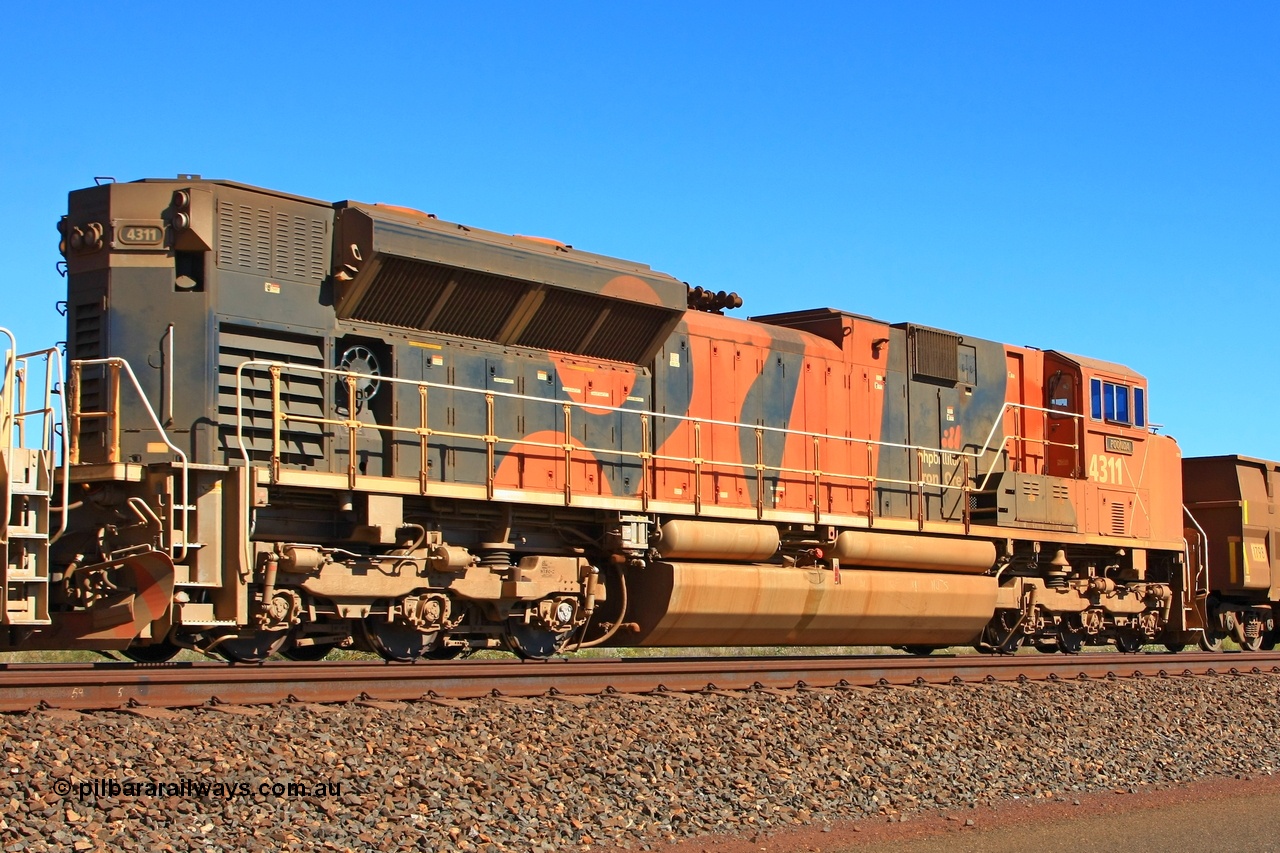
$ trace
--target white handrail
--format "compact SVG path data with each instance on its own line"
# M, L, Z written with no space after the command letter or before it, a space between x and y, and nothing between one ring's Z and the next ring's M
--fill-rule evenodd
M538 397L520 393L380 375L376 377L351 371L263 359L249 359L236 366L236 443L245 466L252 465L249 450L245 443L244 380L246 371L270 372L274 369L337 378L373 379L390 384L477 395L493 398L534 402L596 413L605 412L745 430L752 432L823 440L872 448L885 448L938 454L940 459L955 460L954 470L958 472L960 458L973 459L975 478L985 455L993 450L991 443L1007 412L1018 410L1082 419L1082 415L1028 405L1005 402L996 416L983 447L977 452L844 436L780 427L656 412L640 409L569 400ZM912 480L880 479L869 471L863 479L900 485L928 486L966 491L968 486L947 482L929 483L922 479ZM286 420L309 423L332 423L333 419L286 414ZM372 428L382 430L416 432L413 428L374 424ZM747 465L744 461L707 460L712 465ZM994 463L986 472L979 490L985 489L995 469ZM781 473L813 473L802 469L771 468ZM651 452L649 458L668 461L683 461ZM1011 438L1028 439L1001 433L1001 448ZM851 475L825 471L827 476L846 479ZM498 442L509 443L517 440L494 437ZM560 445L547 445L553 449Z
M92 366L97 365L121 367L128 376L148 416L163 442L172 453L180 458L183 478L181 510L182 516L182 525L181 548L174 557L174 562L181 562L187 557L189 529L189 491L190 487L189 464L186 454L171 441L141 387L140 383L128 362L119 356L95 359L76 359L73 363L82 366Z
M984 444L978 454L979 458L995 448L990 444L997 427L1002 426L1006 412L1012 410L1032 411L1046 414L1072 418L1077 420L1076 437L1078 443L1080 436L1080 425L1083 421L1083 415L1076 413L1021 404L1005 402L995 420ZM977 491L985 491L991 476L995 471L994 466L988 470ZM1010 438L1017 438L1021 440L1028 440L1021 436L1011 436L1002 431L1000 446L1001 450ZM1045 445L1066 446L1078 451L1079 444L1065 445L1060 445L1044 439Z
M57 424L65 424L65 399L53 389L66 386L62 353L55 347L21 354L17 352L16 336L8 329L0 326L0 334L7 338L9 344L5 358L3 399L0 404L0 441L6 449L14 447L16 427L19 446L26 446L22 425L26 418L38 415L43 419L39 450L49 451L43 474L52 488L55 468L62 470L61 497L62 510L58 529L50 534L49 543L54 543L66 533L68 522L67 506L70 492L69 461L64 442L61 448L54 447ZM26 409L27 386L18 377L26 375L26 361L42 356L46 362L42 406L35 409ZM59 406L55 408L53 401L55 395L59 397ZM61 450L61 464L57 458L57 450Z

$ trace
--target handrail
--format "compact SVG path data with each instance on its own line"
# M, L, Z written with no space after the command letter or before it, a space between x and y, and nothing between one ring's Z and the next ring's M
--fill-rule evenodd
M8 328L0 327L0 332L8 338L9 346L5 352L3 387L0 391L0 441L7 455L12 445L13 415L16 408L16 375L17 347L15 335ZM12 474L6 467L0 487L0 497L3 516L0 520L0 543L7 543L9 538L12 492Z
M1203 574L1205 578L1205 590L1208 591L1208 570L1207 535L1196 518L1184 503L1183 507L1184 513L1191 521L1197 532L1197 577ZM1191 593L1195 593L1197 589L1193 588ZM1189 563L1189 554L1184 554L1188 559Z
M1046 447L1064 447L1078 451L1080 447L1080 430L1083 420L1082 414L1021 404L1005 402L993 423L983 447L977 454L979 459L988 452L1000 453L1011 438L1023 442L1031 441L1039 443ZM1012 436L1002 432L999 449L992 447L991 442L998 427L1003 426L1005 413L1011 410L1033 411L1048 415L1073 418L1076 436L1074 444L1049 441L1047 438L1035 439L1016 434ZM988 470L977 490L981 492L986 490L990 478L994 471L994 467Z
M60 412L55 410L52 399L55 387L65 387L65 375L61 353L57 348L49 348L17 356L24 365L29 358L44 357L46 361L43 406L38 409L27 410L15 413L15 418L24 419L28 416L39 414L42 418L42 429L41 448L50 451L46 475L52 487L54 469L60 467L62 473L60 494L62 510L58 529L50 534L49 544L57 542L67 531L69 514L65 509L69 503L70 488L69 461L65 440L60 447L61 465L57 465L54 444L57 424L65 423L66 409L65 396L58 394ZM56 368L57 382L54 376Z
M488 490L493 490L495 446L516 445L562 452L567 463L576 450L639 460L646 477L655 461L693 465L695 508L702 503L700 472L707 466L742 468L747 477L754 471L758 486L765 472L808 477L815 488L814 503L815 518L822 516L817 497L822 481L836 481L852 487L861 484L869 490L880 484L913 488L920 500L925 488L970 493L994 437L1009 411L1023 410L1076 417L1077 439L1080 415L1013 403L1003 403L981 451L950 449L715 419L664 413L598 403L546 398L513 392L380 375L379 382L416 388L421 398L418 426L362 423L353 417L320 417L283 412L279 383L285 372L333 378L349 385L372 376L334 368L294 364L267 359L249 359L236 366L236 445L246 467L252 464L245 434L245 374L256 373L270 381L272 477L280 476L282 429L284 423L314 424L346 430L353 447L358 430L369 428L385 434L416 435L422 448L430 437L485 441L488 464ZM562 443L496 435L492 418L493 402L501 398L562 408L563 420L557 431L566 437ZM618 447L590 447L572 437L569 427L574 409L597 413L612 413L637 417L642 423L641 449L637 451ZM486 400L485 434L431 429L426 419L428 390L475 395ZM756 437L756 460L704 458L702 431L709 426L751 431ZM767 434L812 440L810 468L763 464L763 438ZM693 456L662 455L649 447L649 430L660 421L686 423L692 426ZM869 460L867 473L823 470L818 459L822 440L849 448L866 446ZM914 478L881 477L874 469L875 449L901 450L915 456ZM1001 448L1010 438L1078 449L1079 445L1017 436L1002 435ZM417 473L424 493L427 481L425 452ZM994 461L981 482L984 489L996 467ZM641 483L641 499L648 503L648 481ZM926 477L926 469L937 468L936 482ZM347 473L354 484L354 453ZM565 483L566 505L571 499L569 477ZM763 494L757 496L757 512L763 514ZM969 506L966 498L963 509L967 524Z
M237 369L237 403L242 395L243 387L240 379L246 367L269 369L273 367L336 377L359 379L377 379L381 382L460 392L555 405L565 405L581 409L635 415L646 414L652 417L678 420L705 425L764 431L788 435L908 450L922 450L977 459L981 454L975 452L851 437L787 428L665 413L656 413L641 409L611 406L596 403L538 397L530 395L420 380L415 380L368 374L262 359L251 359L240 363ZM416 432L414 428L378 425L378 429L409 432ZM343 419L311 419L318 423L348 423ZM302 421L304 416L289 415L287 419ZM433 431L437 435L450 435L441 431ZM456 434L460 437L475 437L468 434ZM726 462L720 464L743 464ZM608 452L619 452L612 448Z
M40 450L49 452L44 464L44 475L52 490L55 469L62 470L61 505L67 507L70 492L69 461L64 442L61 448L55 446L56 425L65 423L65 399L54 389L66 385L61 352L55 347L20 354L17 350L16 337L9 329L0 327L0 334L7 338L9 345L5 357L3 398L0 402L0 440L5 448L26 447L25 420L38 415L41 419ZM28 360L42 357L46 360L42 405L31 409L26 408ZM51 545L66 533L69 515L63 510L57 530L50 532L48 541ZM4 517L3 526L7 533L10 484L5 482ZM53 396L59 396L59 407L54 406ZM58 450L61 450L61 464L58 463Z
M182 519L182 532L180 548L173 557L174 562L181 562L187 558L189 533L189 493L190 487L189 464L186 454L172 442L141 386L139 381L128 362L120 356L94 359L77 359L72 362L73 368L88 366L107 366L116 371L123 369L128 376L144 409L163 442L170 451L180 459L183 478L181 507ZM73 411L79 416L79 383L77 381ZM112 431L118 430L118 412L115 413L116 424ZM171 549L175 543L170 543Z
M942 457L953 457L955 471L960 469L960 457L978 458L973 452L836 435L779 427L665 413L585 402L537 397L522 394L426 381L379 376L381 382L479 395L489 399L503 398L595 412L609 412L645 418L684 421L695 427L716 426L857 445L914 451L938 455L940 467ZM385 432L480 440L494 439L495 443L516 444L554 450L565 450L565 444L533 441L520 437L507 437L385 424L366 424L347 418L331 418L281 413L277 420L359 429L368 427ZM251 464L248 449L244 442L244 374L247 369L259 369L275 381L272 371L290 370L347 379L373 379L372 375L254 358L240 363L236 371L236 426L237 446L246 465ZM654 460L752 468L752 464L741 459L729 460L710 459L699 456L683 457L623 450L616 447L594 447L575 444L575 449L635 458L645 457ZM763 468L780 473L832 476L844 479L867 480L903 485L921 485L960 489L964 487L943 482L932 483L919 480L900 480L861 475L793 468L779 465ZM273 408L277 405L277 394L273 392ZM273 443L279 440L273 433Z
M13 414L16 409L16 393L15 389L16 379L17 347L15 335L8 328L0 327L0 333L8 338L9 345L6 351L3 384L3 398L0 402L0 442L6 448L11 447L13 423Z
M1195 578L1183 578L1190 581L1190 590L1183 590L1188 593L1188 601L1193 608L1197 607L1196 602L1201 592L1197 578L1204 577L1204 591L1207 595L1209 582L1208 571L1208 560L1207 535L1198 521L1185 504L1183 506L1184 513L1191 521L1197 531L1197 556ZM1184 572L1190 572L1189 546L1184 537ZM1207 633L1209 625L1207 604L1205 610L1198 613L1203 623L1203 628L1193 630L1201 630Z

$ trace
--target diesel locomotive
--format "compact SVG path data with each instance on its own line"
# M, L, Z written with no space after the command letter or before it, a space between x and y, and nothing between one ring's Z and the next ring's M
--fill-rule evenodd
M1228 636L1248 649L1274 642L1275 464L1235 457L1182 461L1175 439L1152 430L1145 377L1125 366L1059 351L1020 347L828 308L735 319L736 294L706 292L640 264L593 254L553 240L491 233L392 205L323 201L187 175L77 189L58 227L67 283L65 348L23 353L9 335L0 403L0 447L6 496L0 649L114 649L137 661L162 661L186 647L240 662L320 658L336 647L364 649L401 662L500 647L534 659L594 646L885 645L920 653L960 644L1008 654L1023 645L1073 654L1089 643L1133 652L1145 644L1218 646Z

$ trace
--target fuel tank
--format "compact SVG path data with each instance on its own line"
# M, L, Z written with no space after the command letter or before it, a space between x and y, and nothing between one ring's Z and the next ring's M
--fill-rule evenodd
M638 623L641 632L620 636L620 642L637 646L867 645L956 645L974 642L994 613L998 586L994 577L935 572L924 573L841 569L838 584L833 570L749 564L658 562L628 576L631 606L627 620Z

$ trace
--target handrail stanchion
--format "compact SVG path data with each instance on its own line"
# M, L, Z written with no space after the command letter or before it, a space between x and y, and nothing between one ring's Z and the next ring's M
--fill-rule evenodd
M648 413L641 412L639 416L641 429L641 468L642 472L640 488L641 504L642 511L647 511L649 502L651 477L656 478L653 470L650 447L650 422Z
M563 488L564 502L566 506L570 505L572 500L572 455L573 451L572 432L571 406L566 403L562 407L564 418L564 440L563 444L564 462L564 473Z
M754 429L756 451L755 470L756 474L757 510L757 519L764 519L764 472L763 431L759 425Z
M702 500L701 496L702 488L702 461L701 424L700 420L694 420L693 425L694 447L694 515L701 515Z

